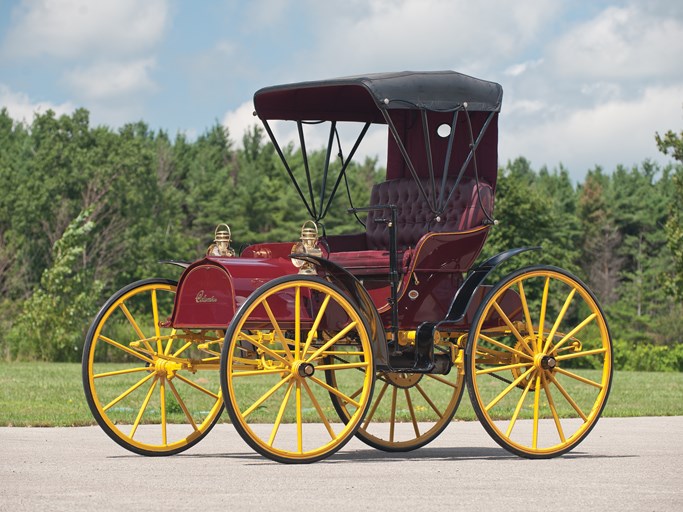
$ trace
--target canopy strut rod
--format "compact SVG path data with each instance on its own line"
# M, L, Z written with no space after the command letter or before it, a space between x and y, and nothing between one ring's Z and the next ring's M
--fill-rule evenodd
M494 116L495 112L491 112L484 123L478 135L476 140L471 145L469 153L462 166L460 172L459 177L457 181L459 182L461 177L464 173L464 171L473 157L475 151L482 140L484 135L486 132L488 127ZM457 182L455 187L453 187L449 193L448 197L446 200L445 204L448 204L454 192L457 187ZM469 113L465 108L465 112L469 119Z
M342 167L327 202L326 206L322 212L321 219L325 217L331 205L332 201L336 194L336 192L341 181L346 172L348 165L352 160L358 147L364 138L371 124L370 122L366 122L348 156L345 162L340 150L340 156L342 159Z
M433 214L437 213L422 185L412 162L393 122L386 108L380 108L380 109L392 135L407 165L410 172L418 187L420 193L426 202Z
M308 212L313 219L317 219L317 216L311 208L302 191L291 169L288 164L286 159L266 119L262 119L263 124L288 174Z
M329 166L331 157L332 149L334 142L334 136L336 128L336 121L332 121L331 123L329 136L325 160L323 172L321 188L320 192L320 196L321 214L323 210L323 206L325 202L325 194L327 186L327 179L329 171ZM315 220L321 220L324 215L321 216Z
M444 201L444 197L447 179L450 169L450 163L456 127L459 112L457 109L454 113L448 142L441 183L441 188L439 196L438 207L439 215L445 210L446 203Z
M303 124L301 120L297 120L297 125L302 155L307 180L308 184L309 195L313 211L317 216L317 210L315 201L312 189L312 185L310 173L310 170L303 129ZM322 202L321 205L322 208Z
M438 209L437 198L437 194L435 182L434 170L432 153L432 149L428 127L427 111L424 108L420 110L421 114L424 140L427 159L428 170L429 174L431 189L431 194L433 198L435 208Z

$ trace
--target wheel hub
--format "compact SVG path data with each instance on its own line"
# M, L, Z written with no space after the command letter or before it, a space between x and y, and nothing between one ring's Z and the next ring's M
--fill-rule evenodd
M551 356L543 356L541 359L541 367L545 370L550 370L554 369L557 365L557 362L555 358Z
M182 368L182 365L176 362L161 358L157 358L154 363L154 370L157 375L166 377L169 380L175 377L176 372Z
M299 377L303 378L310 377L315 373L315 368L313 364L305 362L301 362L297 364L296 363L293 369Z

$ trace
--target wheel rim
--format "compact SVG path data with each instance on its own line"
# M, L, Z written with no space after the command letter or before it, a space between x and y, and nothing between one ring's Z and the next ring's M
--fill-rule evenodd
M235 318L228 332L221 374L227 398L227 408L238 432L255 449L264 455L280 462L309 462L326 457L342 447L354 433L367 408L372 391L374 367L368 333L363 321L353 306L340 292L323 282L316 280L288 279L254 295ZM332 393L347 404L352 412L346 424L333 423L337 416L327 397L327 393ZM294 312L290 321L276 318L278 303L290 303ZM335 387L325 383L322 374L330 369L344 375ZM324 329L332 316L344 326L332 331ZM247 329L260 314L268 319L255 329ZM340 356L345 363L329 363L330 356Z
M467 359L468 387L477 416L494 439L505 448L522 456L543 457L558 455L571 449L581 441L595 424L606 403L612 376L612 354L610 336L602 311L593 296L579 280L562 271L542 268L519 272L495 287L480 308L468 342Z
M135 452L148 455L176 453L190 447L206 435L219 418L223 404L218 375L220 349L224 333L219 331L180 332L160 325L171 315L176 288L175 284L164 282L148 282L123 290L113 297L98 316L88 335L84 363L84 383L89 405L100 426L119 444Z
M397 452L411 451L426 445L438 436L448 425L455 414L464 390L464 380L461 363L460 367L453 367L447 375L377 372L376 377L377 383L371 404L363 422L356 433L357 437L370 446L384 451ZM341 402L331 395L334 405L343 420L350 414ZM335 372L329 372L328 383L336 382ZM449 348L435 347L436 351Z

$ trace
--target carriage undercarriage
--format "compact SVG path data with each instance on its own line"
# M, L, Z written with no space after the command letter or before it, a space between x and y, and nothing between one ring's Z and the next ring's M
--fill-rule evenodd
M136 282L118 292L104 305L88 332L83 361L83 379L88 403L98 423L115 442L143 455L169 455L188 449L210 432L225 407L232 424L251 447L268 458L284 463L313 462L335 453L355 435L370 446L387 451L411 451L431 442L452 422L466 385L477 418L496 442L509 451L526 458L551 458L573 449L591 431L606 404L612 376L611 340L605 318L595 296L580 280L562 269L546 266L523 267L491 285L485 281L492 271L527 248L512 249L472 267L493 224L492 213L496 168L497 119L501 93L497 85L445 71L441 73L378 75L266 88L255 95L256 111L274 140L268 120L296 119L304 151L303 125L314 120L330 120L329 147L335 142L337 121L364 122L360 136L328 193L323 185L319 202L314 201L308 166L304 158L308 196L273 140L312 220L296 243L255 244L236 257L229 247L230 236L218 237L206 257L184 266L179 282L157 279ZM389 135L388 179L374 187L372 206L353 210L367 215L364 234L318 237L317 229L368 126L373 123L387 124ZM444 123L451 128L444 138L433 135ZM327 181L330 149L322 183Z

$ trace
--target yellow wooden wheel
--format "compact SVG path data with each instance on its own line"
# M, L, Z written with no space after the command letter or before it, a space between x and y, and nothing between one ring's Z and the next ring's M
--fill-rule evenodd
M276 279L256 290L239 310L229 328L221 357L221 379L229 415L238 433L256 451L273 460L286 463L304 463L317 461L337 451L352 437L365 414L369 405L374 381L374 361L366 324L354 306L337 287L319 278L295 275ZM346 404L350 413L347 423L340 423L327 393L332 393ZM336 385L329 385L324 378L325 370L334 370L339 376ZM341 357L344 362L328 362L330 357Z
M450 423L459 405L464 389L464 377L461 368L454 366L447 375L437 375L402 372L376 372L376 386L371 406L356 436L370 446L387 452L407 452L424 446L437 437ZM342 420L350 415L345 404L331 395L335 407ZM336 372L329 370L326 374L328 382L333 385L336 381ZM435 351L448 350L448 346L436 346Z
M162 279L150 279L131 284L113 295L99 312L86 337L82 367L84 388L88 404L96 421L111 438L125 448L142 455L169 455L183 451L200 441L211 429L219 419L223 406L219 380L219 357L224 331L179 331L161 326L171 315L176 288L176 282Z
M496 442L511 452L526 458L547 458L563 454L578 445L595 425L607 401L612 378L612 345L607 323L595 297L581 281L564 270L552 267L539 266L521 269L505 278L491 289L480 306L473 322L466 351L466 375L468 388L474 409L481 423Z

